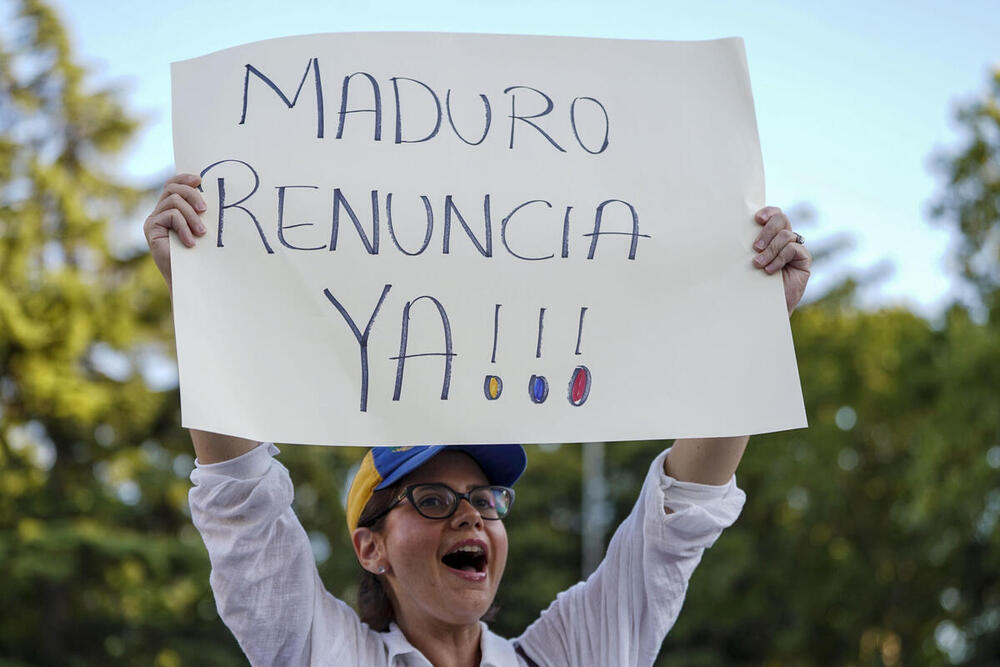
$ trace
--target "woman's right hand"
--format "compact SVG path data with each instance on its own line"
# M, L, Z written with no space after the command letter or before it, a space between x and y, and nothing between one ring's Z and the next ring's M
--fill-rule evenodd
M167 181L156 206L144 223L144 233L155 263L170 288L171 276L169 238L172 229L186 247L193 247L197 237L205 235L206 229L199 217L207 208L203 198L197 188L201 179L196 174L180 173Z
M207 208L201 194L197 189L201 179L196 174L182 173L172 177L166 183L156 206L143 225L145 236L156 265L170 288L171 276L169 236L172 230L186 247L193 247L197 239L207 232L199 217ZM215 463L242 455L259 445L256 441L225 435L191 429L191 434L199 464Z

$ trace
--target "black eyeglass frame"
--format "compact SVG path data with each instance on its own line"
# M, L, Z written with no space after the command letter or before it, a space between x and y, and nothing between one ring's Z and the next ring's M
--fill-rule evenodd
M513 505L515 500L515 492L512 488L500 485L482 485L470 489L465 493L461 493L442 483L421 483L408 486L394 499L390 506L367 521L364 527L371 527L379 520L385 516L393 509L400 505L404 500L408 500L410 504L422 517L433 520L445 520L454 515L463 499L485 520L502 520L509 515L510 509ZM421 487L435 487L447 490L455 499L450 511L445 516L427 516L413 499L414 490ZM471 495L480 489L501 489L509 495L509 501L506 512L502 516L492 517L486 517L472 502Z

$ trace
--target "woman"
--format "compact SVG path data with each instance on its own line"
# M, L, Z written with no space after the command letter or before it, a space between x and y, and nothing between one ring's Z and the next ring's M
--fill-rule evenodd
M359 599L362 616L323 589L306 534L291 509L293 490L286 469L273 458L278 448L239 438L191 430L197 461L190 498L193 521L205 540L212 564L211 583L221 615L254 665L433 665L440 666L507 665L649 665L654 661L663 639L678 615L692 573L705 550L740 513L745 497L733 478L749 437L679 440L654 460L632 513L615 532L602 565L589 579L567 590L515 641L493 635L481 620L490 609L506 563L507 539L502 520L513 504L512 486L525 467L524 450L518 445L375 448L367 454L349 492L347 516L355 554L364 572ZM190 248L206 231L198 216L207 209L197 189L199 177L183 173L169 180L144 229L155 262L170 285L169 233L173 232ZM808 279L811 257L780 208L766 207L754 215L761 228L754 244L754 266L770 274L781 271L789 314L799 302Z

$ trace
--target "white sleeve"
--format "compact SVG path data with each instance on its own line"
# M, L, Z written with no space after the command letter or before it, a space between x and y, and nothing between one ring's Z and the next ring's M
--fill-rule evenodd
M609 545L605 559L591 577L560 594L547 610L516 640L530 658L542 667L561 665L652 665L667 633L676 620L684 600L689 580L704 552L739 515L746 496L736 485L735 478L720 487L677 481L663 473L663 460L668 452L663 452L652 463L639 498L631 513L618 528ZM672 509L674 513L666 514L665 507Z
M350 607L328 593L321 582L306 533L291 508L293 489L287 469L272 457L279 452L274 445L266 443L235 459L215 464L198 464L190 476L193 484L189 497L193 522L201 534L208 551L212 567L210 580L219 612L253 665L298 665L386 663L384 645Z

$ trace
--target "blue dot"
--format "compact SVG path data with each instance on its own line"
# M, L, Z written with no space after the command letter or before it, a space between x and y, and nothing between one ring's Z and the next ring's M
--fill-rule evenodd
M532 375L529 381L528 392L533 403L539 404L544 402L547 397L549 389L547 380L544 376L536 375Z

